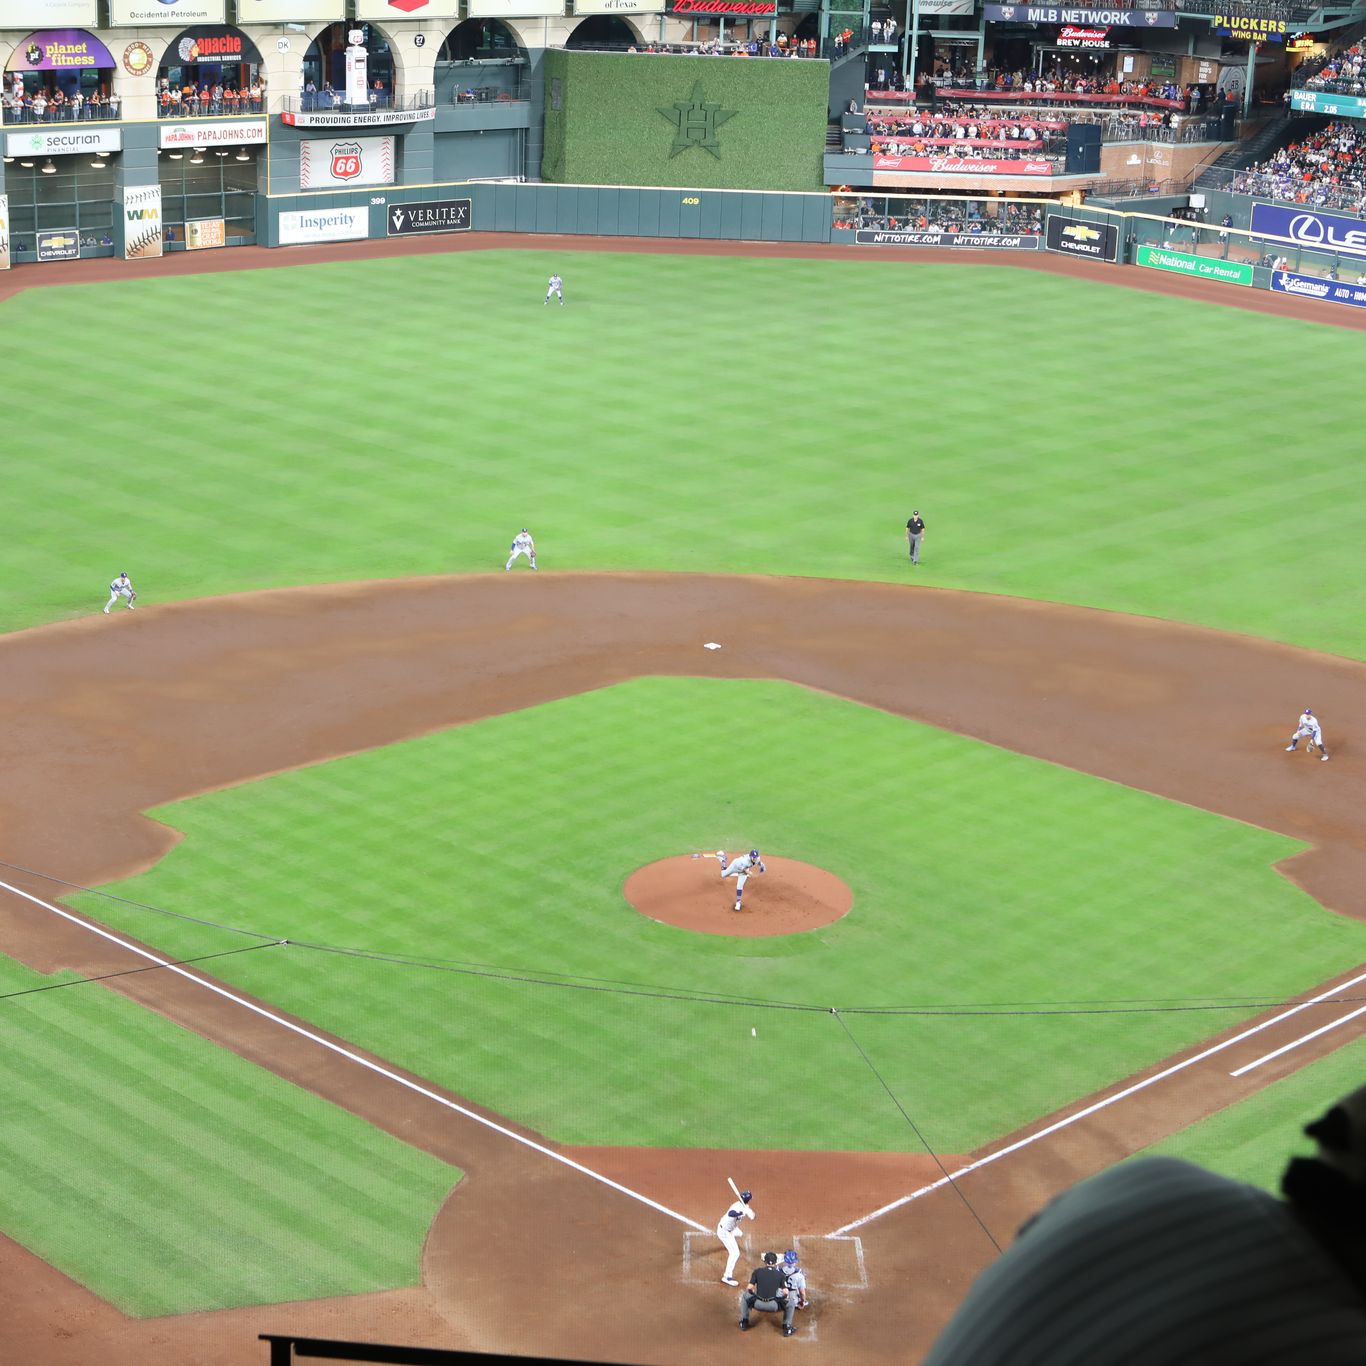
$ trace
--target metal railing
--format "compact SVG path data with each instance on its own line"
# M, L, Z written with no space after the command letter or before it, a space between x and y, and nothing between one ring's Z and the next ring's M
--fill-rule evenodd
M157 110L159 119L182 120L198 117L260 116L266 112L266 99L264 90L258 94L221 91L216 99L210 90L187 94L182 91L158 91Z
M70 102L54 105L44 102L39 107L28 101L16 106L8 96L3 108L3 124L51 124L114 120L121 118L121 101L114 97L96 102L85 100L78 106Z
M332 112L343 113L390 112L400 115L404 113L433 108L434 92L429 88L396 100L388 90L368 90L366 102L347 102L345 92L328 87L314 92L305 91L281 98L277 106L281 112Z

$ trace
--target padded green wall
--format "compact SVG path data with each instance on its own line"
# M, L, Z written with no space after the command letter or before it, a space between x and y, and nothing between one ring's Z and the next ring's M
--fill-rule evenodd
M608 54L552 50L545 57L545 128L542 179L559 183L813 191L822 189L829 74L828 64L820 60ZM675 153L681 134L674 107L684 106L683 123L692 125L694 139ZM711 151L701 144L707 132L713 133Z

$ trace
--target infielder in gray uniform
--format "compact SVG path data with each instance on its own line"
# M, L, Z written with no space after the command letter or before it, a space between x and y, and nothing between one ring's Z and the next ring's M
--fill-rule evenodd
M743 889L753 870L761 874L767 871L757 849L753 849L746 855L742 855L727 863L725 852L718 849L717 856L721 867L723 880L732 876L736 878L736 897L733 909L737 912L741 910Z

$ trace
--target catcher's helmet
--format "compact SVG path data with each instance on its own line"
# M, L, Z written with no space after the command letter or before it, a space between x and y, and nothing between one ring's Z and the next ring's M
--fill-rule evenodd
M763 1260L766 1265L772 1266L777 1264L778 1258L776 1252L768 1251L763 1254Z
M756 849L752 849L750 852L750 857L757 860L760 856L760 852Z
M784 1252L783 1260L786 1267L791 1268L795 1267L799 1260L798 1255L794 1249L789 1249Z
M744 1203L749 1203L752 1199L752 1192L747 1190L741 1192L741 1198Z

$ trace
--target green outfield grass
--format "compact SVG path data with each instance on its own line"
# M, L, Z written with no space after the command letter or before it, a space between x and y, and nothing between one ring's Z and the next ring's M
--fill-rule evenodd
M1143 1156L1162 1155L1184 1157L1223 1174L1275 1191L1289 1157L1312 1155L1316 1145L1300 1133L1305 1124L1319 1117L1338 1099L1361 1086L1366 1075L1366 1039L1349 1042L1331 1054L1270 1085L1239 1104L1222 1111L1143 1151ZM1305 1028L1326 1022L1330 1016L1316 1017Z
M564 1142L766 1148L903 1149L917 1142L827 1006L967 1009L967 1015L848 1015L845 1022L936 1149L962 1152L1229 1024L1249 1011L1041 1014L1038 1007L1283 997L1366 957L1366 927L1327 912L1270 867L1300 847L1286 838L785 683L645 679L187 801L153 813L187 836L153 872L120 886L120 895L276 937L424 960L430 968L320 952L300 945L221 960L223 978ZM750 846L829 867L855 890L852 914L819 932L761 940L698 935L641 918L619 890L636 866L685 851ZM224 934L86 895L81 907L179 956L222 946ZM802 1012L678 999L700 991L816 1006ZM564 986L527 982L556 974Z
M36 990L71 977L43 977L0 956L0 995L29 992L0 1001L0 1051L5 1059L4 1103L0 1117L5 1179L0 1184L0 1230L130 1315L156 1315L358 1293L417 1284L422 1244L432 1219L461 1172L96 984Z
M918 506L930 527L918 581L1177 618L1366 658L1366 624L1358 599L1366 467L1350 444L1365 415L1362 334L1006 268L680 257L513 250L25 291L0 308L10 334L52 338L50 345L10 348L0 374L37 425L6 464L7 533L0 538L1 630L97 611L110 577L127 568L143 604L285 584L499 569L512 534L525 523L536 533L544 567L752 572L904 580L904 519ZM568 307L541 306L550 270L565 275Z

